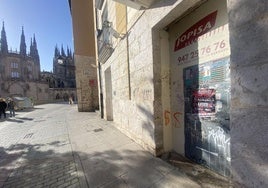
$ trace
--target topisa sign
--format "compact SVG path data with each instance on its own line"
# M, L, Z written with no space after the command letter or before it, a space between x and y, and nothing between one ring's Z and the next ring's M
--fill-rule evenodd
M200 20L188 29L181 35L176 39L174 48L174 52L179 50L197 41L198 37L206 33L212 29L215 24L217 15L217 11L214 11L205 17Z

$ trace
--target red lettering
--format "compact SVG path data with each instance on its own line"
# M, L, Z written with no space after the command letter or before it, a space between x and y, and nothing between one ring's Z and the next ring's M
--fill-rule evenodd
M202 19L200 20L188 29L177 39L176 40L174 48L174 51L178 51L178 50L183 48L187 46L192 43L192 42L197 40L198 37L208 32L212 29L215 24L216 21L217 11L214 11Z

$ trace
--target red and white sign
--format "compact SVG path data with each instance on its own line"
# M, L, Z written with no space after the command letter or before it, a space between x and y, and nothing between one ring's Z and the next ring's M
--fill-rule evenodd
M229 56L230 56L229 33L229 28L228 24L227 17L225 18L222 7L215 10L212 5L209 9L207 14L204 13L204 10L199 9L188 17L178 22L174 29L176 30L173 34L177 33L179 37L173 37L173 59L176 64L180 65L192 63L192 64L196 63L200 64ZM188 27L183 27L184 25L188 25ZM199 17L202 19L195 20Z
M214 89L198 89L200 90L195 90L193 93L193 101L192 105L193 111L192 113L194 114L198 114L200 116L207 117L214 116L216 111L216 100L215 96L216 92Z
M198 37L201 36L211 30L215 24L217 15L217 11L215 11L213 12L202 19L200 20L188 29L176 40L174 48L174 51L180 50L180 49L185 47L197 41Z

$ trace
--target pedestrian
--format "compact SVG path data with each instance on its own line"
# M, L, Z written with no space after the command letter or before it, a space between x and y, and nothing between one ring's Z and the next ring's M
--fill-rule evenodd
M73 100L71 96L69 98L69 104L72 105L73 104Z
M0 120L2 116L3 113L4 117L5 119L6 117L6 113L7 103L6 103L4 98L0 98Z
M15 117L15 103L13 99L9 99L8 104L8 108L10 112L10 117Z

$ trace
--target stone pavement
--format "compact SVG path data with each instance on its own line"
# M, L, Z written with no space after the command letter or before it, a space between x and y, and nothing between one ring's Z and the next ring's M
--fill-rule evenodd
M183 187L200 187L197 183L193 181L173 166L158 158L153 157L151 154L143 150L140 146L116 129L111 122L100 119L96 113L79 113L73 112L68 118L66 122L68 127L70 138L76 161L80 163L79 171L83 172L84 177L80 178L80 182L83 182L82 187L122 188L128 187L132 188L161 187Z
M0 122L0 187L7 188L19 187L23 188L34 187L81 187L79 181L79 176L73 155L67 128L65 123L66 119L64 118L67 105L60 105L56 107L58 112L53 111L55 107L52 105L41 105L41 107L36 109L32 112L18 112L15 118L9 118Z
M23 136L19 136L15 144L0 147L0 187L6 188L11 187L76 187L86 188L88 187L97 188L174 188L219 187L232 187L227 184L219 184L212 182L205 184L193 178L185 173L182 168L175 167L143 150L140 146L116 129L111 122L103 120L95 113L77 112L77 106L63 104L56 107L57 111L53 111L52 105L42 105L37 116L32 111L31 115L35 117L31 120L26 120L27 124L20 125L24 132ZM9 124L9 129L13 129L19 124ZM1 133L6 131L0 127L0 145L1 143ZM31 127L27 131L26 127Z

